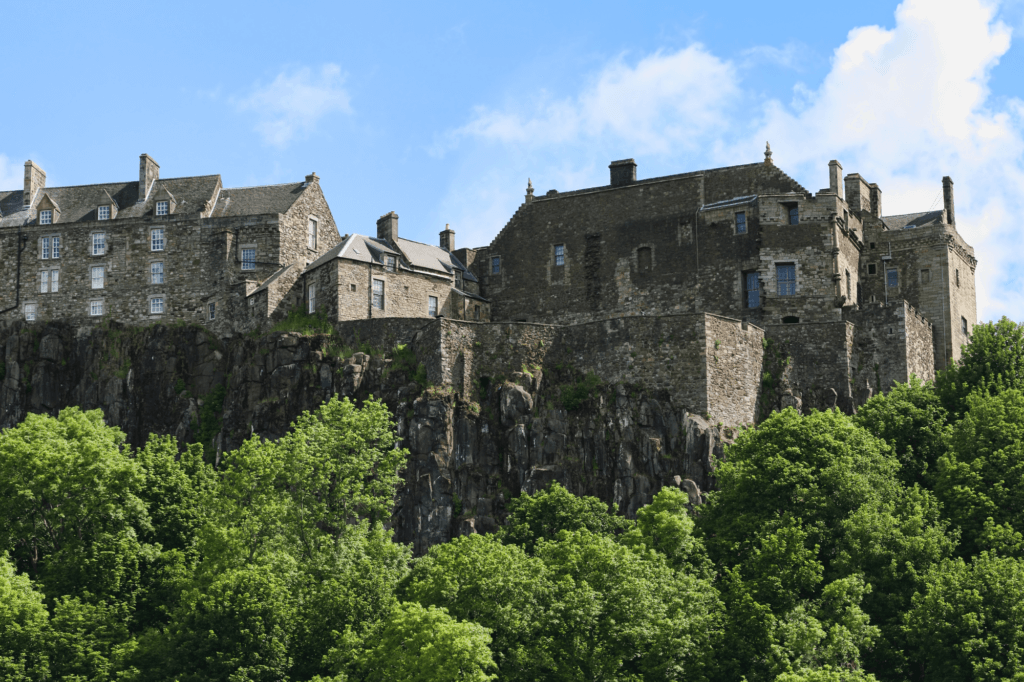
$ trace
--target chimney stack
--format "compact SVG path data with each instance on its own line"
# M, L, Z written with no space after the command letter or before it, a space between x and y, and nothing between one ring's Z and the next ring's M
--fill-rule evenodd
M380 217L377 222L377 238L397 245L398 233L398 215L393 210L385 215Z
M36 164L30 160L25 163L24 181L23 204L26 208L31 205L37 191L45 187L46 173Z
M955 217L954 198L953 181L948 175L942 178L943 188L944 207L948 224L955 225Z
M147 154L140 154L139 186L138 201L142 203L148 195L153 183L159 178L159 166L152 157Z
M610 165L610 183L612 187L616 187L628 185L636 182L636 170L637 166L634 160L631 158L626 160L613 161Z
M844 199L844 188L842 171L842 167L838 160L831 160L829 163L829 185L830 191L838 195L840 199Z
M316 183L318 184L319 178L315 171L310 174L305 176L305 184L308 185Z
M877 183L869 183L870 197L870 210L872 215L876 218L882 218L882 192Z
M446 224L446 227L444 231L440 232L440 247L450 252L455 252L455 242L454 240L455 232L450 229L450 224Z

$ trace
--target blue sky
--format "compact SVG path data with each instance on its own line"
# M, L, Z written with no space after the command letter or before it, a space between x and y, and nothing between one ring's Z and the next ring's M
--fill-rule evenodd
M509 3L164 3L19 3L5 10L4 59L9 80L0 121L0 189L21 187L23 162L31 157L46 170L50 186L134 179L143 151L157 159L164 177L220 173L227 187L295 181L316 170L341 232L373 233L376 217L395 209L403 236L432 243L450 222L459 245L486 245L519 206L529 176L539 193L605 184L610 160L634 157L640 178L761 160L765 141L770 139L776 163L812 191L827 186L828 159L881 184L886 215L932 208L944 174L955 180L958 228L978 252L979 317L1024 319L1024 49L1017 37L1024 26L1024 0L991 3L974 0L909 0L903 3L865 1L858 3L523 2Z

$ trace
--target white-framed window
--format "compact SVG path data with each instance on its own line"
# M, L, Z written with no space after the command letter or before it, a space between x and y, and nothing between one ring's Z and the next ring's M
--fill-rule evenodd
M91 267L91 289L104 289L104 284L105 266L100 265Z
M373 282L372 306L383 311L385 303L384 284L382 280L375 280Z
M40 273L40 293L49 293L50 271L46 270L42 270Z
M164 228L153 228L151 231L151 251L163 251L165 247Z
M244 271L256 270L256 248L243 248L241 251L242 254L241 259L241 269Z
M565 249L564 244L559 244L554 246L555 254L555 266L564 266L565 260Z
M208 312L209 320L216 320L216 302L212 302L208 304Z
M394 272L396 269L396 257L389 255L384 255L384 261L385 269L389 272Z
M55 269L50 271L50 293L57 293L59 290L59 281L60 271Z
M50 237L51 243L51 259L59 259L61 254L61 240L60 235L53 235Z
M104 302L101 300L95 300L89 302L89 312L90 316L102 316L104 313Z
M315 218L309 218L308 225L308 248L313 249L317 249L317 229L318 223Z
M744 234L747 232L747 228L745 212L737 212L735 215L735 226L737 234Z
M776 264L776 270L778 290L778 295L783 296L791 296L795 295L795 285L796 281L795 264Z
M24 315L26 321L32 321L36 320L37 312L37 304L33 303L27 303L24 308Z
M106 248L105 232L96 232L92 234L92 255L96 256L105 254Z
M40 240L40 259L50 259L51 249L51 237L42 237Z
M500 274L501 268L501 261L500 256L493 256L491 259L491 274Z
M308 288L308 312L311 314L315 312L316 308L316 284L311 284Z
M150 306L150 314L164 314L164 297L154 297L149 300Z
M432 317L436 317L438 313L438 297L434 296L428 296L428 316Z
M109 205L98 206L97 216L98 220L109 220L110 216L111 210Z
M151 262L150 273L151 271L151 284L164 284L164 263L159 261L157 262Z
M53 211L49 209L40 211L39 216L39 224L46 225L52 224L53 220Z
M166 200L162 201L157 201L156 203L155 214L158 216L165 216L169 214L169 201Z

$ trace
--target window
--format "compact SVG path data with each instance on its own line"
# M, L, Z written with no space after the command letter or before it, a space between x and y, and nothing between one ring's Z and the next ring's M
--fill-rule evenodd
M39 216L39 224L46 225L52 224L53 211L48 209L40 211Z
M389 255L385 255L384 258L385 269L390 272L394 272L396 268L396 257Z
M40 241L40 259L49 259L51 252L51 237L42 237Z
M156 201L156 207L155 214L158 216L165 216L169 214L169 201L165 200L166 201Z
M50 270L50 293L57 293L59 289L59 280L60 270Z
M799 324L799 317L793 316L787 316L782 318L781 322L784 324Z
M886 272L886 286L889 288L897 288L899 283L898 273L898 269L888 269Z
M760 304L759 278L757 272L748 272L744 274L745 298L745 303L747 308L758 308Z
M36 319L37 311L37 304L26 304L24 309L25 319L27 321L33 321Z
M49 293L49 277L50 273L47 269L40 272L40 293Z
M869 248L871 249L875 249L876 247L876 243L874 242L870 242L869 244Z
M958 269L956 270L955 271L955 278L956 286L959 287L960 285L960 274Z
M52 247L51 258L56 259L60 259L61 244L59 235L55 235L50 238Z
M474 309L474 319L479 321L480 317L480 306L475 304Z
M164 266L163 262L151 262L151 284L164 284Z
M316 285L314 284L308 287L308 313L313 314L316 310Z
M926 284L930 282L930 271L927 269L923 269L921 272L921 283Z
M105 254L106 247L105 244L105 233L102 232L92 233L92 255L96 256Z
M776 264L776 273L778 285L778 294L781 296L790 296L795 295L795 285L796 281L795 270L795 264Z
M564 244L559 244L554 246L555 260L555 266L564 266L565 261L564 256Z
M967 320L963 317L961 317L961 327L962 333L966 336L968 336L968 325Z
M212 302L208 304L208 312L209 320L216 320L216 303ZM250 300L250 305L252 303Z
M91 289L104 289L104 266L91 266Z
M97 215L98 220L110 220L110 205L105 205L100 207L99 205Z
M372 307L382 310L384 309L384 282L380 280L373 280Z
M456 288L460 290L464 288L463 275L462 271L455 271L455 280Z
M308 227L308 248L313 249L317 249L317 220L310 217Z
M869 275L873 275L877 273L876 264L874 263L869 263L867 267L867 271Z
M438 298L434 296L428 296L428 316L432 317L436 317L438 313Z
M256 270L256 248L242 248L242 256L241 269L244 271Z
M164 314L164 299L161 297L155 297L150 299L150 314Z
M747 231L746 219L745 212L737 212L735 215L735 222L736 234L745 234Z
M639 272L651 272L653 268L653 264L652 249L649 247L641 247L637 249L637 264Z
M356 292L357 290L357 285L355 284L350 284L349 287L351 292Z
M104 311L104 306L103 301L91 301L90 304L89 311L90 316L99 316L103 315Z
M797 225L799 222L799 210L797 205L788 205L788 225Z
M500 256L495 256L491 258L491 274L500 274Z
M851 276L849 270L845 271L846 287L846 293L848 301L852 301L853 299L852 289L851 282Z
M165 246L164 229L162 228L155 228L151 230L151 251L163 251Z
M844 209L843 214L844 223L848 228L849 226L849 214L848 210Z
M250 307L254 307L256 302L256 297L254 296L249 299L249 305Z

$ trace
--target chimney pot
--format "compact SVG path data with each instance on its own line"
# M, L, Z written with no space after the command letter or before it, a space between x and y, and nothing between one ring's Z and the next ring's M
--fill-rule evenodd
M45 187L46 174L39 166L29 159L25 164L23 200L23 206L30 207L37 191Z
M315 171L310 174L305 176L305 180L306 184L318 183L319 178Z
M636 182L636 170L637 166L633 158L611 162L610 167L610 183L612 187L616 187L628 185Z

